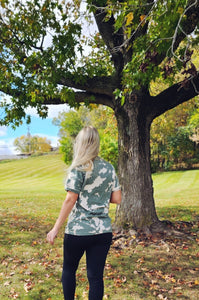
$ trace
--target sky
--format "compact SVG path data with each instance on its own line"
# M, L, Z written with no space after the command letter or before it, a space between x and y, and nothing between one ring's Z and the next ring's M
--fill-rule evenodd
M35 110L31 108L27 110L27 114L31 114L31 123L28 125L25 123L14 130L10 126L8 127L4 126L0 126L0 156L5 155L12 155L18 153L13 145L14 139L23 135L27 135L28 131L32 136L37 135L42 137L46 137L51 141L51 145L55 147L58 145L58 140L59 138L58 133L60 128L52 124L53 117L58 117L59 112L65 111L69 110L66 104L62 105L53 105L49 106L49 113L47 119L41 119L37 114Z

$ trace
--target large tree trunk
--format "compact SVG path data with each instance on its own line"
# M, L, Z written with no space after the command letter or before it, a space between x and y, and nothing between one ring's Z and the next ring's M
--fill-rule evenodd
M122 193L123 197L121 205L117 208L115 224L120 227L130 226L136 228L141 228L149 226L153 223L158 221L155 208L153 194L153 188L150 165L150 127L152 119L151 118L146 104L147 96L145 98L132 95L127 100L123 106L115 110L118 125L119 166L119 176L122 189Z

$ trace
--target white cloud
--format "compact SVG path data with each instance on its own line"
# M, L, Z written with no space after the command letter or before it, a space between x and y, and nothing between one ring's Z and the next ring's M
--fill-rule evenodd
M7 130L6 126L0 126L0 137L5 136L6 136L7 132Z
M6 146L4 147L0 146L0 156L8 155L12 155L11 149Z
M6 139L1 139L0 142L0 155L10 155L19 153L15 150L15 146L13 146L13 143L14 139L12 138L8 138Z
M39 117L37 113L37 112L36 108L28 107L25 111L26 115L34 116L35 117Z
M47 118L52 119L55 117L58 117L59 112L67 111L69 110L69 106L66 104L62 104L58 105L48 105L48 114ZM28 107L26 110L26 114L31 116L38 117L39 117L39 116L36 109L31 107Z
M1 92L0 95L0 102L2 102L6 101L7 104L9 104L13 101L11 101L11 96L10 96L6 94Z
M59 105L49 105L48 108L48 118L51 118L58 117L59 112L68 111L70 109L68 105L66 104L61 104Z

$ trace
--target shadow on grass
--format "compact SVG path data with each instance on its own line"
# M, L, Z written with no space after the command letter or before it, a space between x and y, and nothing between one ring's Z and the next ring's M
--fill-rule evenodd
M198 207L194 207L186 208L179 206L175 206L171 207L156 207L157 213L160 220L164 220L166 219L172 222L179 221L191 222L194 221L199 221L199 218Z

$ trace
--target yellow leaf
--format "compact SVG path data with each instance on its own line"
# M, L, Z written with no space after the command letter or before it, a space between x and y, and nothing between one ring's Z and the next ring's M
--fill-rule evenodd
M182 7L179 7L177 11L177 13L178 13L182 14L184 10Z
M131 24L134 17L133 12L130 12L126 17L126 26L130 25Z
M140 20L142 24L140 25L144 26L145 22L145 20L144 20L146 16L147 15L141 15L140 18Z
M5 8L5 1L3 0L0 1L2 7Z

